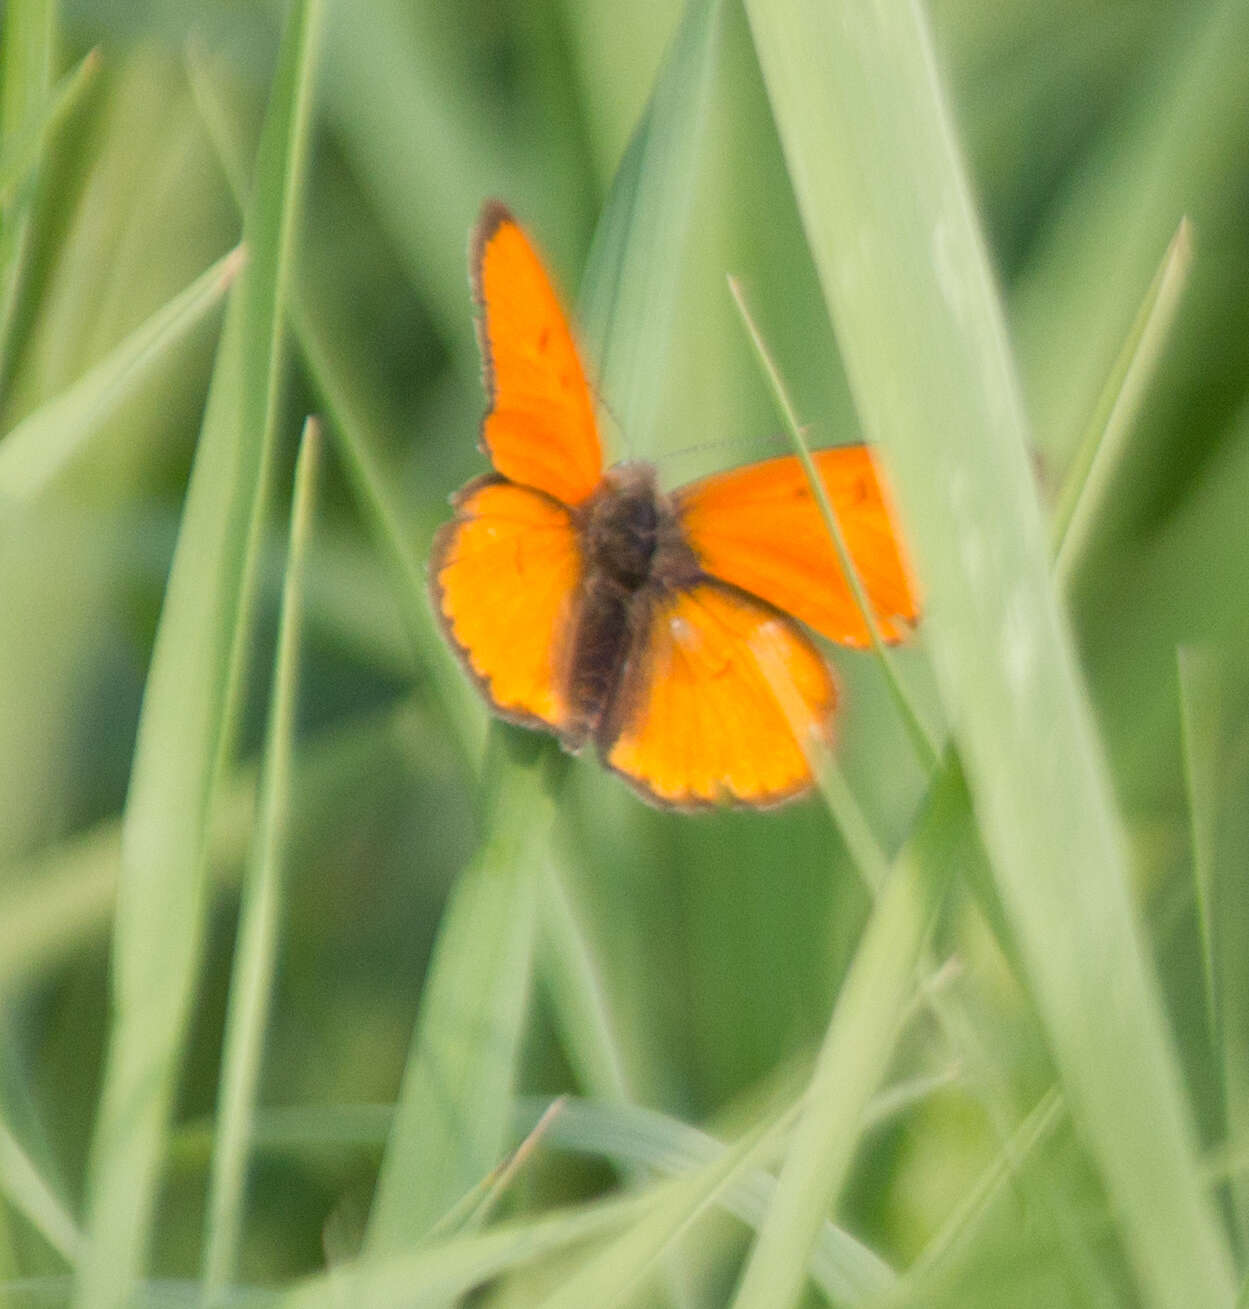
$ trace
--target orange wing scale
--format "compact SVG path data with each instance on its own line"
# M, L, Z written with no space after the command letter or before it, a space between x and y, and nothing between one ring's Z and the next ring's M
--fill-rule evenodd
M674 496L683 530L703 569L791 614L830 640L859 649L870 645L870 634L840 567L835 549L799 458L788 455L715 475L678 490ZM904 638L919 612L916 589L903 555L875 459L865 445L853 445L817 452L813 456L857 572L872 607L883 638L891 642Z
M543 491L568 506L582 502L596 489L602 474L602 455L592 397L568 323L540 259L521 228L503 206L494 203L485 209L474 237L472 263L476 297L481 310L480 330L491 408L483 424L483 440L495 469L508 480Z
M615 736L602 747L605 762L652 802L680 808L698 808L727 803L763 807L801 794L812 782L812 772L800 736L825 737L836 697L830 670L810 641L780 614L730 589L711 582L668 594L652 612L639 654L631 658L618 692L625 712ZM762 641L776 662L787 686L776 687L775 676L755 654Z
M548 497L522 487L488 478L468 486L457 501L457 518L441 529L435 541L431 565L431 589L444 629L490 702L503 715L530 726L544 725L560 733L570 721L565 679L573 609L582 569L580 546L568 511Z

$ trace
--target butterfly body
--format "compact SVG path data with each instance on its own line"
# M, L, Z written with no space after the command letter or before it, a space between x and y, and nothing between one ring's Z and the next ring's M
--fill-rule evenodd
M831 669L796 620L844 644L865 646L870 634L841 570L805 474L794 457L766 461L664 492L650 464L629 461L604 469L591 393L567 322L537 254L505 208L489 204L474 235L471 258L490 405L481 434L496 471L469 484L454 500L455 516L435 537L430 576L432 599L445 633L495 712L515 722L552 731L574 752L593 742L602 760L652 803L688 809L731 804L764 807L801 795L812 783L808 742L828 738L836 695ZM870 451L851 446L817 453L815 461L886 640L900 639L918 608Z

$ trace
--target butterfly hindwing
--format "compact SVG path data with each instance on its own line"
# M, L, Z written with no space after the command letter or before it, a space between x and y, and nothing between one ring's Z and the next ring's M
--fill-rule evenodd
M679 489L674 496L683 532L705 572L739 587L794 616L833 642L860 648L870 644L870 634L840 565L817 501L798 458L787 455L712 476ZM873 455L863 444L815 452L813 458L885 641L902 640L918 615L918 600Z
M812 783L811 769L800 735L825 736L836 696L830 669L807 637L775 610L731 588L709 581L667 593L653 603L618 685L616 703L600 735L600 751L607 765L624 776L644 797L660 805L689 809L729 804L766 807L802 794Z
M433 549L429 579L435 607L445 631L492 706L504 716L530 726L545 726L561 734L570 721L566 672L576 599L582 573L581 547L568 510L546 495L488 476L466 487L456 501L456 517L438 532Z
M496 470L509 480L545 492L566 505L577 505L595 490L602 474L602 455L592 397L569 325L543 264L521 227L501 204L488 204L474 233L471 255L472 280L480 310L480 333L491 407L483 423L483 441Z

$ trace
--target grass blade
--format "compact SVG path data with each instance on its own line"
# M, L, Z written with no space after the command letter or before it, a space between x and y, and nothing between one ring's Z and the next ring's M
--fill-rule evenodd
M579 319L591 361L595 361L600 392L621 430L628 455L653 456L658 438L653 431L675 315L675 289L690 224L699 151L707 112L720 20L720 0L690 0L644 115L627 149L596 231L582 284Z
M562 765L562 759L544 741L522 730L498 723L494 731L494 761L502 772L490 801L489 831L472 864L461 876L444 911L421 999L421 1008L369 1222L365 1248L371 1257L394 1253L424 1238L446 1212L498 1165L506 1147L516 1060L527 1008L536 914L537 879L555 812L555 778L543 764Z
M6 147L0 154L0 208L8 204L14 191L22 185L35 168L40 155L49 138L73 111L90 84L99 66L100 58L98 50L91 50L61 82L54 92L50 103L40 116L22 127L16 140L6 143Z
M289 270L291 225L306 151L319 3L311 0L293 9L275 80L258 164L254 201L244 232L251 258L231 298L146 688L126 809L113 957L113 1020L90 1164L86 1252L78 1268L78 1301L90 1307L124 1304L144 1262L170 1105L196 978L202 927L204 859L210 809L228 720L229 686L246 615L272 439L282 292Z
M1168 339L1187 280L1193 257L1191 224L1185 218L1176 230L1111 373L1084 437L1067 474L1054 516L1055 569L1060 589L1066 589L1082 557L1123 456L1126 443Z
M244 1214L246 1169L276 957L278 922L289 817L305 557L313 518L321 438L316 419L306 421L296 468L289 551L275 661L274 683L265 746L260 811L252 857L244 881L224 1040L217 1129L209 1189L203 1283L211 1296L233 1277Z
M66 467L123 401L138 388L163 359L222 299L242 267L244 250L237 246L123 340L113 351L67 389L19 422L0 442L0 502L33 499Z
M947 763L934 787L930 802L911 840L896 859L879 897L841 990L778 1179L775 1197L761 1229L734 1302L734 1309L782 1309L798 1300L819 1231L845 1180L862 1127L862 1116L895 1048L902 1012L912 988L914 969L949 877L963 857L967 836L967 799L957 763Z
M1249 1141L1249 960L1242 946L1249 928L1249 897L1245 885L1245 871L1249 864L1249 811L1244 802L1249 786L1249 669L1243 651L1212 647L1181 650L1179 664L1185 764L1189 796L1193 854L1209 1018L1221 1084L1227 1142L1236 1147ZM1230 1191L1240 1249L1249 1248L1249 1177L1231 1178Z
M1230 1304L1232 1283L1227 1249L1197 1179L1192 1123L1128 893L1123 842L1067 633L1050 586L1045 538L1028 460L1025 425L997 300L923 19L917 5L830 10L810 0L749 1L748 13L797 197L866 434L886 448L931 603L928 636L949 716L956 727L983 837L1064 1082L1070 1110L1100 1166L1146 1304Z
M772 1154L793 1116L789 1110L758 1124L712 1162L666 1185L641 1219L594 1256L541 1303L541 1309L579 1309L587 1305L620 1305L668 1248L742 1176L751 1174Z
M0 1189L9 1204L26 1218L44 1238L63 1258L72 1263L80 1249L81 1235L71 1216L6 1124L0 1121Z

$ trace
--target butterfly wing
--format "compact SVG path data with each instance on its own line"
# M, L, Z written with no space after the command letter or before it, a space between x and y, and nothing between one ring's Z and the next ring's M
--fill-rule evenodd
M804 732L825 737L836 696L830 669L808 638L775 610L731 588L709 581L661 595L640 630L598 740L603 760L652 803L688 809L724 804L763 807L795 797L811 786L812 771L799 736Z
M602 475L602 456L592 397L568 323L541 260L522 229L504 206L488 203L473 235L471 258L472 279L480 313L480 336L491 407L483 423L483 441L496 470L511 481L540 490L567 505L577 505L594 491Z
M674 497L684 534L706 572L769 602L833 641L858 648L870 645L870 634L840 565L817 501L798 457L790 456L760 462L706 478L678 490ZM874 457L865 445L853 445L817 452L813 458L884 640L900 641L918 615L918 600Z
M430 584L434 605L447 636L493 707L504 716L528 726L545 726L565 736L571 720L565 686L574 608L583 570L579 541L568 510L545 495L489 475L468 485L456 499L456 517L437 532L431 557Z

